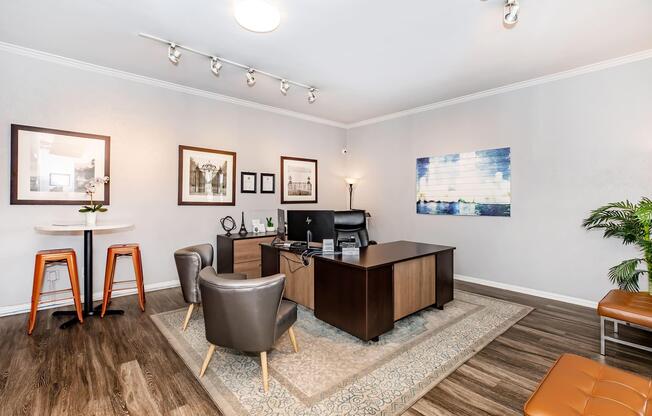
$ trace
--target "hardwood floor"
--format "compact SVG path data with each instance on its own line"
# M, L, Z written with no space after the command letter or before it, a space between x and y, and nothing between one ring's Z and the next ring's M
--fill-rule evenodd
M179 288L147 293L147 313L140 312L136 296L116 298L112 306L127 310L125 317L111 316L104 319L89 318L84 324L65 331L57 328L60 318L52 318L50 311L40 311L33 336L26 336L27 314L0 318L0 415L207 415L220 413L199 383L156 328L147 315L184 307ZM608 343L606 359L599 356L599 321L594 310L506 291L458 282L457 288L536 307L533 312L490 344L433 389L404 414L410 416L475 415L521 415L523 404L553 362L564 352L573 352L613 366L652 377L652 354ZM634 329L621 327L621 336L652 345L652 335Z

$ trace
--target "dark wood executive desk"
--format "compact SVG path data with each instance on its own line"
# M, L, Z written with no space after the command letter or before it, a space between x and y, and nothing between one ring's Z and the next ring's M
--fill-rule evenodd
M393 328L394 322L413 313L433 305L440 309L453 298L453 263L454 247L404 241L398 241L361 248L359 256L325 255L315 255L306 266L298 263L300 256L288 249L261 243L262 272L264 276L282 272L287 275L285 297L314 310L316 317L363 340L377 341L379 336Z

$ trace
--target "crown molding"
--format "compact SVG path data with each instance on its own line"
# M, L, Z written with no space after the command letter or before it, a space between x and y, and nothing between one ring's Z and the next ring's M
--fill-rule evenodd
M455 105L480 99L521 89L565 79L606 69L652 58L652 49L650 49L632 54L564 71L507 85L430 104L361 121L347 124L346 128L351 129L368 125L375 124L385 121L404 117L441 108Z
M441 108L455 105L513 91L607 69L614 67L652 58L652 49L556 73L450 99L352 123L344 123L277 107L262 104L229 96L140 75L69 58L0 41L0 51L6 52L54 63L82 70L152 86L254 109L348 130L385 121L404 117Z
M0 41L0 50L5 52L71 67L77 69L126 80L196 96L227 103L286 116L324 125L346 129L347 124L277 107L262 104L229 96L149 77L73 59L5 42Z

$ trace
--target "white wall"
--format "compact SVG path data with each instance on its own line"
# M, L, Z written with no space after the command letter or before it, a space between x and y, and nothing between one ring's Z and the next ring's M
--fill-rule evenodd
M280 155L314 158L319 160L319 204L303 206L313 208L343 209L346 204L344 177L344 159L340 152L345 142L345 130L267 112L212 100L11 54L0 51L0 162L4 168L0 170L0 299L0 313L15 310L12 306L30 303L34 255L39 249L73 247L82 257L82 237L78 235L62 236L41 234L34 231L34 225L65 221L83 221L75 206L22 206L9 204L10 158L10 127L12 123L107 135L111 136L111 205L99 222L132 222L136 228L127 232L96 233L94 256L94 291L101 291L106 247L114 243L137 242L142 246L146 285L177 280L172 253L176 249L193 243L215 242L215 235L222 232L217 219L230 214L239 222L241 210L256 217L280 207L279 188ZM177 205L178 144L237 151L237 207L197 207ZM239 172L243 171L277 173L277 194L239 194ZM285 205L286 209L302 207ZM125 274L131 271L122 265Z
M372 210L372 237L382 241L408 239L456 246L456 273L477 278L593 301L599 300L610 287L606 274L609 267L637 253L632 249L623 247L617 240L603 240L600 233L585 231L580 224L590 210L611 201L652 195L652 59L392 120L353 129L348 132L349 174L363 178L355 191L354 205ZM512 218L470 217L419 215L415 213L416 158L502 147L512 148Z

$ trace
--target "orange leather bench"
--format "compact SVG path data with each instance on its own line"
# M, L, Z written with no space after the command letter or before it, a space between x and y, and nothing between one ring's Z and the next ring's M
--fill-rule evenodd
M523 413L527 416L579 416L583 415L598 416L652 416L652 380L604 365L585 358L570 354L566 354L561 356L553 366L525 405Z
M642 329L652 330L652 296L645 292L628 292L620 290L612 290L599 302L598 309L598 314L601 318L601 354L605 356L605 350L606 340L652 352L652 348L622 340L623 339L607 336L605 334L605 321L613 321L614 334L618 334L618 327L619 323L636 326Z

